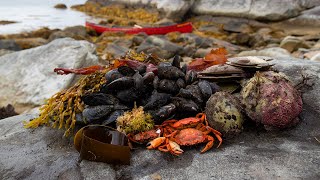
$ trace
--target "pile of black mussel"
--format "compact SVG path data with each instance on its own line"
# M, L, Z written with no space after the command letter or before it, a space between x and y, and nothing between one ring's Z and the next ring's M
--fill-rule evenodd
M196 71L188 71L186 66L180 67L180 57L176 56L171 63L167 62L160 63L157 67L157 72L149 72L145 64L135 68L127 66L122 66L106 73L106 83L101 88L100 92L83 95L82 99L86 106L80 119L86 124L92 124L113 125L118 117L124 114L125 111L130 110L135 106L143 106L144 111L151 114L156 124L161 124L164 120L174 118L181 118L193 116L198 113L203 111L206 103L210 96L220 89L215 83L204 80L198 80Z

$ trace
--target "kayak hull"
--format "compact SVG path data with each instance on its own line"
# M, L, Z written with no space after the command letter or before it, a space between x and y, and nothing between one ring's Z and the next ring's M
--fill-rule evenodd
M135 27L131 28L123 27L108 27L100 25L94 23L86 22L86 27L90 28L94 30L99 34L100 34L104 32L123 32L127 34L136 34L144 32L145 33L149 35L164 34L166 34L172 32L188 33L192 32L193 29L192 24L193 23L189 22L181 24L177 24L168 26L156 27L147 27L139 28Z

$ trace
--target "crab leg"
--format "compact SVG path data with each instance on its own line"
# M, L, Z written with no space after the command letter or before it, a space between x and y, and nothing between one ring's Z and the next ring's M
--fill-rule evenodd
M208 129L215 134L215 135L219 141L219 143L217 147L218 149L222 143L222 141L223 141L221 137L222 135L220 132L208 126L207 127Z
M166 138L164 137L159 137L151 141L147 144L147 149L155 149L160 146L164 141L165 143Z
M206 145L201 151L201 153L203 153L212 148L212 147L214 143L214 138L213 137L208 135L207 138L208 142L209 141Z

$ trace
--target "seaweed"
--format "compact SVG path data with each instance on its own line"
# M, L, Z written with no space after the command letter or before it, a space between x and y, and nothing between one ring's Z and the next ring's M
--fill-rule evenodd
M108 70L107 69L102 71L98 71L92 74L83 76L78 82L68 89L60 91L47 100L45 105L40 108L40 114L38 118L33 119L29 122L24 122L24 128L36 128L42 125L46 125L51 126L54 128L65 129L65 136L69 136L73 130L75 126L76 120L76 114L81 113L84 109L84 104L81 99L82 95L89 93L96 92L100 90L100 86L105 83L105 74Z

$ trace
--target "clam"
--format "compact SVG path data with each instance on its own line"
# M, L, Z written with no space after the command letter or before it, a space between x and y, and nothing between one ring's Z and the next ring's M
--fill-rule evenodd
M225 64L221 65L214 65L209 67L202 71L198 73L198 78L200 79L204 79L210 81L231 81L240 80L247 76L246 75L245 71L240 68Z
M216 93L210 97L206 104L205 113L206 113L208 122L210 126L219 131L226 137L232 137L242 131L244 119L241 108L240 103L237 99L237 98L230 94L226 92L218 92Z
M269 61L273 59L269 57L259 56L247 56L245 57L239 57L229 58L227 64L249 70L266 70L270 68L270 67L274 65L267 61Z

